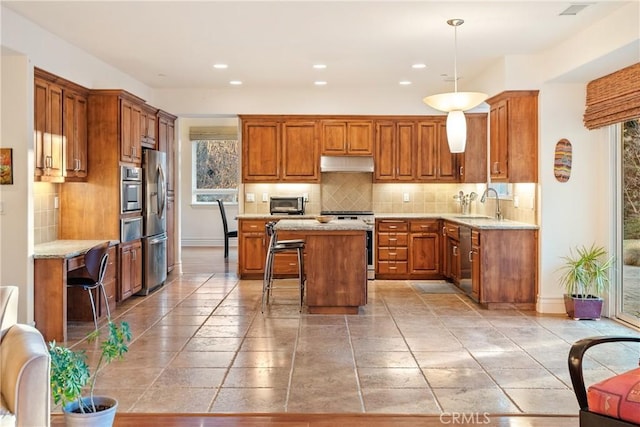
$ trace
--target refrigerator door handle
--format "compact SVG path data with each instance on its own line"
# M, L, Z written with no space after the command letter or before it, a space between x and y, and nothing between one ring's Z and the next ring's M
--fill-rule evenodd
M164 172L162 166L158 166L158 195L159 193L158 202L158 216L162 218L164 216L165 212L166 197L165 178Z

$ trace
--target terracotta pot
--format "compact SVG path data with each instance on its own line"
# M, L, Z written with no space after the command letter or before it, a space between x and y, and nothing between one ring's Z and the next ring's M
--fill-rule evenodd
M111 427L113 424L118 404L117 400L109 397L94 396L93 402L98 406L107 408L93 413L80 413L74 412L79 406L78 402L73 402L66 405L63 409L65 417L65 422L67 427ZM88 397L81 399L87 407L91 404L91 399Z
M568 316L577 320L584 319L599 320L601 317L603 303L603 299L601 298L589 295L585 296L570 295L566 294L564 296L565 308Z

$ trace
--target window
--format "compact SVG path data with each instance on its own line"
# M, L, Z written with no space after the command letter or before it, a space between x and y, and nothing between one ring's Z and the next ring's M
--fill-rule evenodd
M238 185L239 177L238 168L239 164L238 157L238 140L192 140L192 204L212 204L219 198L228 203L238 203Z

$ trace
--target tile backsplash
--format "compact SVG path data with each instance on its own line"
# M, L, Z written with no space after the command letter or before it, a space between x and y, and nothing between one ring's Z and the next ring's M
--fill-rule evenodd
M59 198L59 184L55 184L42 182L35 182L34 186L34 243L36 244L49 242L57 239L58 234L59 218L60 209L55 207L56 198Z

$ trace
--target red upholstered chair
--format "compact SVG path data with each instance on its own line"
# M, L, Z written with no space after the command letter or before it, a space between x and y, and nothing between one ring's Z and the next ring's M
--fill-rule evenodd
M586 338L578 341L572 345L569 355L569 371L573 386L580 408L580 427L640 427L640 368L636 368L592 385L586 389L582 370L583 357L587 349L599 344L615 342L640 342L640 337L622 336L603 337Z

